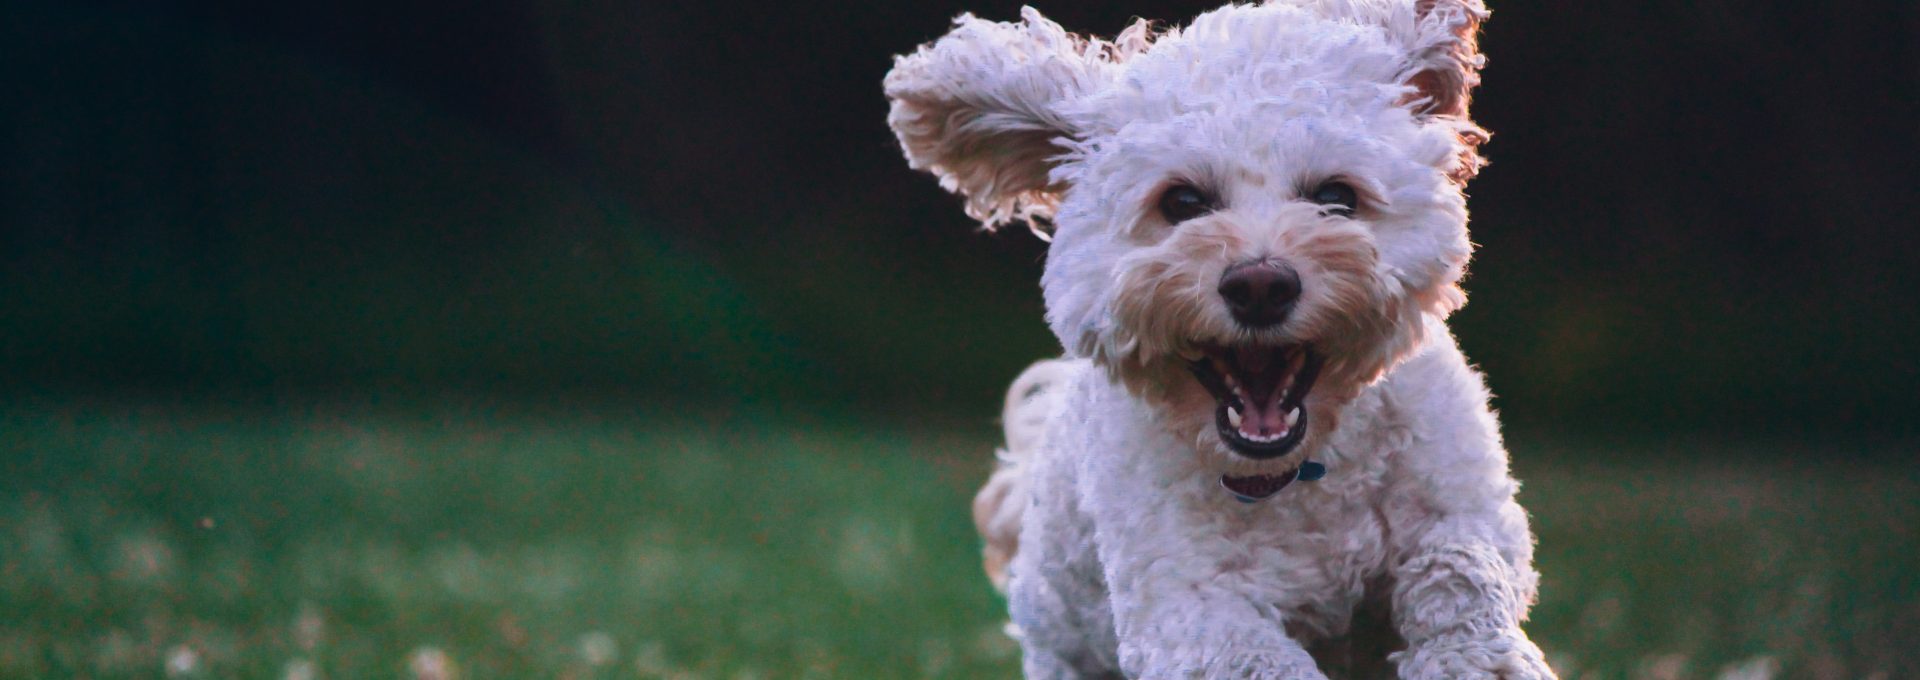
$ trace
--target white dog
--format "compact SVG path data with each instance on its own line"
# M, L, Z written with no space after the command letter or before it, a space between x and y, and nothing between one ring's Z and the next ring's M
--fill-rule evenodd
M898 60L885 81L892 125L912 166L932 172L990 227L1021 218L1053 231L1043 282L1048 321L1069 355L1031 368L1009 394L1005 462L975 502L990 574L1007 589L1028 677L1317 677L1357 659L1350 634L1383 611L1399 651L1379 653L1405 678L1552 678L1552 672L1520 627L1536 593L1531 537L1484 386L1443 323L1465 300L1458 285L1471 252L1463 187L1483 163L1475 150L1487 136L1466 114L1481 63L1475 35L1487 12L1478 0L1279 0L1210 11L1186 27L1158 32L1141 21L1109 42L1070 34L1029 7L1018 24L960 17L949 35Z

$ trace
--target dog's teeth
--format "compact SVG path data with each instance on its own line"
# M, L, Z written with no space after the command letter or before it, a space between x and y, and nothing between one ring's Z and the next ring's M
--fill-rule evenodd
M1180 349L1178 354L1181 358L1190 362L1198 361L1204 357L1204 353L1196 349L1188 348Z
M1299 406L1285 413L1284 420L1285 424L1290 428L1296 424L1297 424L1301 412Z
M1240 427L1243 418L1241 414L1236 408L1229 406L1227 412L1227 417L1230 425L1236 428Z

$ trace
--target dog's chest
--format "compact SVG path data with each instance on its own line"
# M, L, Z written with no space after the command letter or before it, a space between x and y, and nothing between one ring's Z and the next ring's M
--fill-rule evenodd
M1274 497L1238 510L1238 516L1223 524L1223 539L1245 545L1246 564L1240 566L1258 577L1247 580L1267 602L1295 613L1293 619L1303 621L1320 636L1344 633L1352 612L1366 594L1367 585L1383 575L1387 551L1387 533L1371 492L1379 487L1373 480L1325 479L1315 482L1297 482Z
M1097 398L1084 402L1085 411L1068 410L1067 420L1088 445L1078 451L1074 466L1080 502L1110 542L1104 554L1108 574L1140 574L1167 569L1234 592L1282 611L1301 639L1321 639L1346 633L1369 585L1380 580L1387 555L1387 529L1380 510L1390 461L1408 444L1407 432L1375 394L1364 394L1346 409L1333 440L1313 453L1313 459L1327 466L1325 476L1314 481L1294 481L1261 502L1241 503L1221 483L1222 470L1185 451L1183 438L1155 427L1147 414L1120 397L1116 388L1113 403L1104 407Z
M1328 450L1326 477L1313 481L1295 481L1269 499L1249 504L1221 504L1224 521L1218 525L1224 540L1243 546L1244 564L1228 564L1223 567L1244 569L1254 577L1246 580L1268 602L1293 614L1288 618L1301 623L1305 637L1318 638L1346 634L1355 611L1369 595L1368 588L1383 583L1388 550L1388 530L1381 511L1386 464L1398 439L1389 432L1348 431L1363 435L1343 437Z

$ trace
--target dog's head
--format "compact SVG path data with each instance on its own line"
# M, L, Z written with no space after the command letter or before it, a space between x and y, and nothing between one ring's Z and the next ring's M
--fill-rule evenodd
M1236 468L1289 468L1326 438L1343 405L1419 346L1429 329L1465 301L1458 285L1471 251L1462 186L1482 164L1475 148L1487 135L1466 117L1481 62L1474 39L1486 11L1479 0L1279 0L1256 6L1231 6L1203 15L1186 27L1158 33L1142 21L1110 41L1074 36L1028 7L1021 23L993 23L962 15L949 35L898 60L885 82L891 123L910 161L965 197L968 212L991 227L1018 219L1052 226L1052 245L1043 280L1049 323L1070 353L1091 358L1155 408L1165 423Z

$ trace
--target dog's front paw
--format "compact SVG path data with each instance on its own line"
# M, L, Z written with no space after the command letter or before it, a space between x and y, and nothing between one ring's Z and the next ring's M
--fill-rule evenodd
M1541 650L1522 633L1516 631L1491 635L1444 635L1395 654L1392 660L1398 665L1400 677L1405 680L1556 680L1556 675L1548 665Z
M1128 657L1129 650L1122 646L1122 664L1130 677L1161 679L1186 678L1228 678L1236 680L1327 680L1327 676L1316 667L1310 655L1303 649L1296 647L1268 649L1201 649L1187 648L1150 651L1138 650L1139 656Z
M1253 680L1326 680L1327 676L1314 665L1310 656L1298 649L1264 651L1252 651L1227 654L1218 659L1202 676L1210 678L1243 678Z

